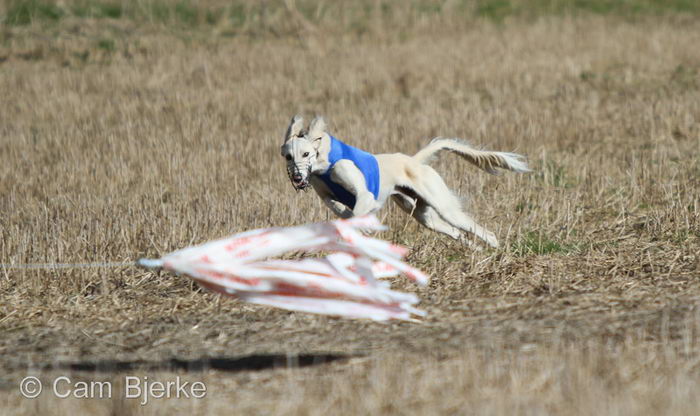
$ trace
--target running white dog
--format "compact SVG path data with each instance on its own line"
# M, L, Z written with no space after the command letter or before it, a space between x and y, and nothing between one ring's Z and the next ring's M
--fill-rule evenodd
M291 121L284 138L280 153L286 158L288 175L295 189L306 189L311 185L329 208L341 218L363 215L379 210L390 197L406 212L427 228L447 235L455 239L460 239L463 231L477 236L493 247L498 247L497 237L493 233L476 223L469 215L462 211L460 201L449 189L439 174L427 164L439 150L450 150L490 174L498 174L497 168L523 173L530 171L523 156L511 153L478 150L459 140L437 138L413 156L398 153L374 155L348 145L329 135L323 118L317 116L310 124L308 130L304 130L303 119L296 115Z

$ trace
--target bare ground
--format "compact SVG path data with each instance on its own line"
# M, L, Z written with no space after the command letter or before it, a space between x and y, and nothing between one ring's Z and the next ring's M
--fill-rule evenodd
M102 21L65 21L50 35L36 27L6 29L0 51L0 259L2 263L125 261L157 256L184 246L255 227L295 224L331 218L315 195L292 192L278 150L286 123L293 113L325 114L338 138L375 152L404 151L411 154L435 135L466 138L485 147L528 154L534 174L490 177L445 154L435 166L465 199L477 219L497 233L504 247L479 253L423 229L392 207L381 214L392 230L382 236L411 247L410 262L431 274L433 282L423 289L396 278L395 287L418 293L429 316L418 323L380 323L342 320L246 305L199 290L187 278L132 269L2 270L0 277L0 406L5 414L339 414L691 414L699 411L700 241L700 76L700 26L691 20L656 19L630 22L612 18L555 18L495 25L485 22L405 32L393 27L362 37L302 30L297 37L225 37ZM17 383L29 373L49 383L61 374L80 380L110 380L116 389L111 400L56 399L46 392L34 401L20 397ZM205 399L153 399L144 407L122 395L124 375L206 382L208 391ZM114 48L100 47L94 39L114 38Z

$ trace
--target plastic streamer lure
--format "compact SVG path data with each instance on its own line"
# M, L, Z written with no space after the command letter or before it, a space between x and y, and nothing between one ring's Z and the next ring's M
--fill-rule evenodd
M354 318L366 318L380 321L392 319L411 320L413 315L424 316L424 312L414 307L419 301L416 295L391 290L389 282L377 279L402 274L420 285L428 283L428 276L402 261L408 249L364 235L360 231L385 229L374 215L348 219L291 227L279 227L253 230L170 253L159 259L140 259L137 264L149 268L160 268L187 275L210 290L248 302L292 310ZM324 257L295 260L269 259L290 252L313 252L328 251L332 253Z

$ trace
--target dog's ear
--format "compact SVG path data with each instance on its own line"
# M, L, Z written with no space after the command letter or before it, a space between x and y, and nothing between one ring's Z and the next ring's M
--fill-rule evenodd
M293 138L301 135L303 128L303 118L299 115L295 115L291 120L287 130L284 138L285 142Z
M317 116L311 121L308 132L310 140L315 141L322 138L327 128L326 124L322 116Z

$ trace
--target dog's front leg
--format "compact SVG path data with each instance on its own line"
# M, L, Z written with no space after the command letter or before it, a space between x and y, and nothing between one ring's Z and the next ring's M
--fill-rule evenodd
M353 215L353 211L343 204L329 197L325 197L321 199L334 213L337 216L344 219L351 218Z
M367 188L365 179L363 174L351 160L344 159L337 162L331 172L331 179L336 183L340 185L355 196L356 200L355 205L352 211L354 216L360 216L365 215L377 209L377 204L372 193Z
M356 196L357 200L353 211L353 216L360 216L368 214L376 209L376 202L374 198L373 194L367 191Z

